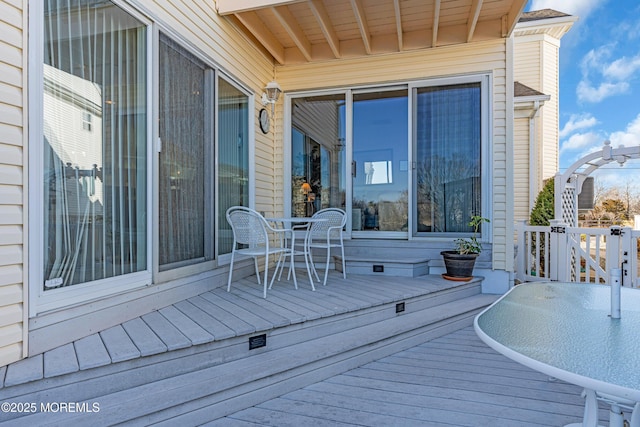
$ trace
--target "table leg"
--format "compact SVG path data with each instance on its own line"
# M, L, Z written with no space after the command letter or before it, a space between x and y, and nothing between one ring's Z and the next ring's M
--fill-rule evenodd
M565 427L598 427L598 404L595 391L587 389L584 389L582 395L585 399L585 405L582 423L574 423L566 425Z

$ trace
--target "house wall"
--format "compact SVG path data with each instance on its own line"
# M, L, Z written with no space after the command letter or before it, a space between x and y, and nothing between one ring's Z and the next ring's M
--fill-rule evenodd
M544 180L555 175L558 169L559 109L559 50L560 40L547 34L540 34L519 36L516 31L514 55L514 80L551 97L541 108L536 119L535 142L539 154L534 170L530 170L529 178L535 181L532 187L530 182L521 180L517 183L516 193L529 193L530 188L535 189L534 199L542 188ZM529 136L525 139L514 139L514 150L519 156L528 155L529 147ZM525 207L519 206L516 210L520 211Z
M21 0L8 1L2 0L0 4L0 91L0 283L0 366L22 358L26 351L26 306L27 290L25 278L26 263L25 256L26 250L24 201L26 189L24 175L25 120L26 92L24 88L26 58L25 53L26 37L24 12L26 8Z
M503 38L498 40L401 53L319 63L284 66L276 66L276 78L285 92L328 88L386 84L401 81L407 81L476 73L491 73L491 106L492 132L490 136L493 162L489 167L492 192L492 205L493 250L492 269L511 271L512 267L511 256L506 256L513 244L511 237L506 238L510 229L511 218L508 183L512 178L511 173L507 171L507 140L512 139L507 134L507 99L506 42ZM283 157L277 157L275 165L276 187L282 187L284 178ZM276 152L284 152L284 137L280 128L276 138ZM377 246L384 247L386 241L379 241ZM277 203L283 203L283 196L278 196Z
M22 156L22 147L26 147L27 134L22 127L27 116L26 102L27 22L26 11L29 0L0 0L0 59L0 154L0 213L0 338L0 367L27 355L31 356L110 327L169 304L202 292L226 282L227 271L226 267L162 283L155 283L147 287L28 318L26 301L27 281L22 279L26 266L27 251L23 242L27 242L25 226L28 207L23 201L23 170L27 164L26 154ZM275 217L282 212L282 205L275 204L275 193L282 193L279 186L276 190L272 166L277 154L274 147L274 133L264 134L256 130L254 121L261 106L260 96L266 83L274 79L272 58L240 32L227 20L216 14L213 2L206 0L149 1L130 0L131 8L159 25L159 29L207 58L226 74L254 94L254 110L250 115L250 132L255 138L253 162L250 166L254 177L255 208ZM25 344L28 335L28 349Z
M529 118L523 117L516 117L514 120L514 158L514 216L515 221L524 220L528 219L531 207L529 198L530 155L528 142L529 138Z

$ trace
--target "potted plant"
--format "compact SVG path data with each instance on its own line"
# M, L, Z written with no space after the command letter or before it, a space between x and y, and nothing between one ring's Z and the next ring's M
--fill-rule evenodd
M490 222L488 219L477 215L471 217L469 224L473 229L473 233L471 237L467 238L459 238L454 241L455 246L455 250L441 251L445 263L446 273L442 275L445 279L460 281L467 281L471 279L476 259L482 250L481 242L478 239L478 235L481 224Z

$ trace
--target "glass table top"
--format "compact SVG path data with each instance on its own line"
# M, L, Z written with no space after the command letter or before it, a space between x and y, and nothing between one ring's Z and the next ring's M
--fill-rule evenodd
M621 288L621 319L610 319L610 286L555 282L550 283L532 283L518 285L476 318L476 330L502 346L535 361L573 374L637 391L640 397L640 290Z

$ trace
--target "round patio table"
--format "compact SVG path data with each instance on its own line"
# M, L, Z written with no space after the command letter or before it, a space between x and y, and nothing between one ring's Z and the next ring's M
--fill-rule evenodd
M611 295L609 286L592 284L550 282L546 283L529 283L517 285L477 316L474 321L474 328L481 340L500 353L524 365L559 379L584 387L586 399L583 423L576 425L597 426L597 398L612 404L610 426L622 426L623 421L620 406L632 408L631 427L640 427L640 376L640 289L621 288L621 318L613 318L609 315Z

